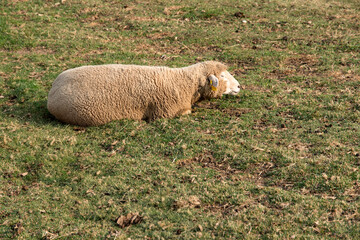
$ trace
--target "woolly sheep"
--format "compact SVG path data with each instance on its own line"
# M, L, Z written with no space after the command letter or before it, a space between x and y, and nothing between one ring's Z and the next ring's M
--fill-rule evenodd
M94 126L104 124L114 120L126 119L143 120L149 121L160 118L170 118L191 113L191 106L199 100L220 97L224 94L236 95L241 90L238 81L227 71L227 67L222 63L214 61L208 61L181 68L155 67L146 66L114 64L93 66L85 66L67 70L61 73L55 80L49 93L47 106L50 113L62 122L82 126Z

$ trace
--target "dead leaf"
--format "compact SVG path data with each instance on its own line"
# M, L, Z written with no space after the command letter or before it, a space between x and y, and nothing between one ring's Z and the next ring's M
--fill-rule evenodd
M236 12L234 15L235 17L240 18L245 18L245 16L243 12Z
M88 24L88 27L94 27L100 24L96 22L90 22L92 23Z
M163 230L165 230L173 225L174 224L168 224L165 222L159 221L158 224L161 228Z
M47 231L45 230L42 235L43 239L54 239L58 238L58 235Z
M116 151L114 150L112 150L110 154L109 153L108 157L112 157L112 156L116 155Z
M52 146L55 142L56 141L55 138L53 138L49 145Z
M140 213L129 213L125 216L123 215L119 217L116 221L120 228L124 228L128 226L137 224L141 222L143 218L143 217L138 214Z
M253 149L257 151L265 151L265 149L255 146L252 146Z
M13 228L15 235L17 235L21 234L21 233L24 229L22 223L20 222L18 223L16 223L13 227Z
M97 194L91 189L90 189L86 191L87 194L95 196Z
M201 205L201 203L200 199L196 196L190 196L188 200L190 204L194 206L195 207L197 207Z
M167 8L165 8L163 12L165 15L170 15L171 13L171 11Z
M73 129L74 131L79 132L81 133L86 131L86 128L82 127L75 126Z
M23 172L25 173L21 173L20 176L23 177L29 174L27 173L29 172Z
M176 209L185 208L199 208L201 204L201 203L200 199L196 196L191 196L187 199L183 199L176 201L175 200L174 206Z
M125 6L122 7L126 10L124 11L130 11L136 8L133 6L129 6L125 5Z
M163 13L166 15L171 15L171 14L173 10L177 10L182 8L182 6L172 6L168 7L165 7Z

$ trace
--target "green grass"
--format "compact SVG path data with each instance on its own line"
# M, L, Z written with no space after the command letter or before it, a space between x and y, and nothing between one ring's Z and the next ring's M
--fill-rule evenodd
M92 0L40 1L2 1L0 8L0 238L37 239L104 239L348 239L360 239L360 127L360 50L359 19L360 5L357 0L337 1L311 0L238 1L232 0L210 1L104 1ZM197 103L191 115L173 119L164 119L149 123L129 120L117 121L99 127L81 128L60 123L53 118L46 109L47 94L55 77L66 69L83 65L113 63L157 65L180 67L204 60L224 61L242 86L241 94ZM141 221L122 228L116 223L117 219L130 213L141 215Z

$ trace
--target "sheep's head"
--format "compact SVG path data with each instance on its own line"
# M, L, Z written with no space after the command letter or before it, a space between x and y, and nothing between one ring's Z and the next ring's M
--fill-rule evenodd
M206 77L206 83L203 79L201 85L204 86L201 94L203 98L218 98L225 94L234 95L238 94L240 90L240 86L238 81L227 71L227 66L219 62L213 61L208 61L198 64L204 68L203 72Z
M208 76L207 81L207 87L206 85L207 90L204 97L207 98L212 98L221 97L223 94L236 95L240 92L240 85L236 79L227 71L224 71L220 73L218 77L212 74Z
M227 71L223 71L220 75L220 79L223 79L226 83L226 89L224 93L222 94L237 95L240 91L240 85L238 81Z

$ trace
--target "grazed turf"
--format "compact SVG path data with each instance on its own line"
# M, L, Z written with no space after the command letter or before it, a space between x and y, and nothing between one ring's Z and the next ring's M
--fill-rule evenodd
M357 0L337 1L260 0L256 1L114 1L24 1L18 0L0 2L0 238L38 239L73 238L146 239L197 238L210 239L356 239L360 237L359 129L360 117L359 65L360 55L359 13L360 5ZM149 123L126 120L113 122L100 127L82 128L59 123L46 110L47 94L55 77L63 70L82 65L112 63L130 63L151 65L184 66L203 60L217 60L228 64L231 72L241 82L242 90L238 97L229 96L196 104L191 115L173 119L164 119Z

